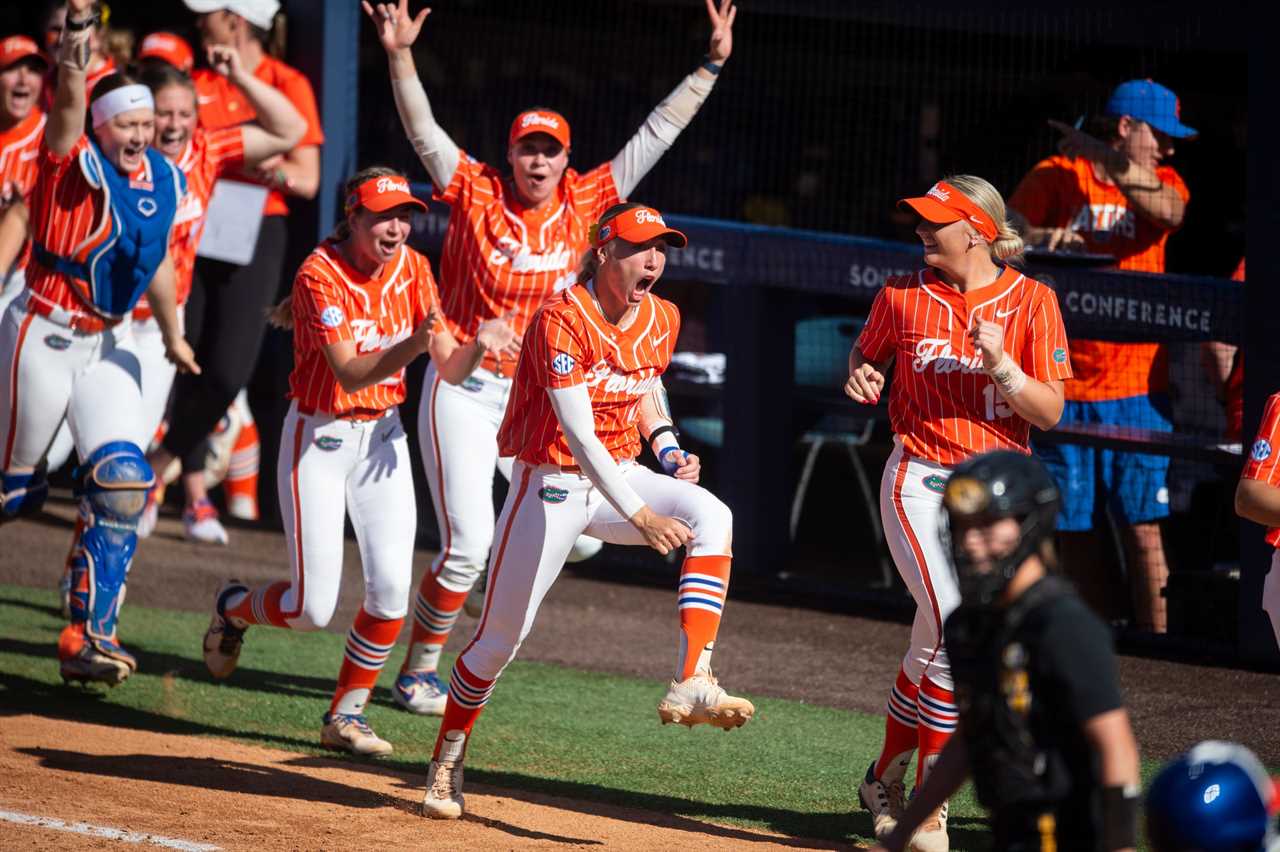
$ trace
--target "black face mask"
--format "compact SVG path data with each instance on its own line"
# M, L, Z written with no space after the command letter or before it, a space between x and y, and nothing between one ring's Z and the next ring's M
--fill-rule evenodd
M1038 548L1043 533L1036 515L1032 514L1021 520L1018 545L1009 553L992 561L991 570L980 572L956 539L949 534L949 523L947 535L950 554L957 574L957 584L963 604L988 608L996 603L1014 575L1021 566ZM990 518L994 521L1000 518Z

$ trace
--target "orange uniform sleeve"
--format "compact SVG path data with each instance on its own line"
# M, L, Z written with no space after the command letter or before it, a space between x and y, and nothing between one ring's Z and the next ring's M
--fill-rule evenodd
M1270 395L1267 401L1258 433L1250 449L1248 459L1241 476L1245 479L1261 481L1275 487L1280 487L1280 455L1277 451L1277 444L1280 440L1280 392Z
M295 278L292 304L294 323L295 346L302 351L344 341L354 341L354 336L350 326L349 307L344 293L334 283L313 275L302 272Z
M855 344L865 359L881 365L893 355L897 345L897 337L889 294L891 289L886 285L876 294L867 320Z
M213 165L216 173L220 175L226 172L241 169L244 164L244 133L242 127L238 126L206 132L206 156Z
M533 381L536 386L551 389L570 387L586 382L585 368L591 360L583 330L574 328L563 312L541 309L536 314L526 334L522 349L521 359L529 358L533 367Z
M580 214L590 223L596 222L605 211L621 201L613 176L611 163L607 162L577 177L575 183L575 200Z
M1042 287L1038 297L1032 305L1031 323L1020 364L1029 376L1040 381L1065 380L1073 377L1066 331L1055 292L1047 287Z
M455 207L465 208L470 206L475 184L484 177L488 166L476 160L464 151L460 149L458 164L448 186L443 188L433 187L433 199Z
M426 257L414 252L415 273L414 277L418 292L418 302L415 307L414 324L414 329L427 318L433 306L439 306L441 302L436 281L431 270L429 261Z
M1034 227L1064 227L1070 214L1062 210L1063 186L1075 184L1074 176L1064 160L1057 158L1049 158L1038 163L1024 177L1008 200L1008 206L1022 215Z

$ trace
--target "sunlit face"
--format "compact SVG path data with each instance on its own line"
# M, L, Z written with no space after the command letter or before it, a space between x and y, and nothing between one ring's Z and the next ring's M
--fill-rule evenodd
M225 10L220 10L203 14L197 16L196 24L201 36L202 44L207 47L217 45L235 45L237 40L237 24L235 15Z
M1125 116L1121 119L1117 129L1120 148L1132 162L1153 170L1163 160L1174 155L1174 141L1172 137L1154 128L1145 122Z
M959 548L969 560L971 571L976 574L985 574L994 570L994 563L1001 558L1011 554L1019 544L1021 528L1016 518L1006 517L995 520L979 519L971 523L959 522L952 516L950 534L954 546Z
M958 220L950 223L940 224L921 219L915 230L922 243L924 250L924 261L927 265L946 268L962 261L970 246L971 228L964 222Z
M600 271L597 276L600 286L608 290L629 307L639 305L657 282L664 271L668 246L663 237L656 237L643 243L631 243L616 237L602 248Z
M33 59L25 59L14 63L0 73L0 124L14 124L26 119L39 100L43 85L43 64Z
M508 150L508 161L512 167L516 189L526 206L537 207L552 198L568 164L569 152L558 140L548 134L534 133L521 138Z
M351 231L350 245L356 256L370 260L379 265L392 261L411 233L413 212L417 209L415 205L403 204L378 214L362 207L347 216Z
M146 149L154 140L156 129L155 113L150 107L144 107L122 112L93 128L98 143L108 160L123 174L131 174L139 169L143 164Z
M172 160L176 160L185 149L197 124L197 114L195 93L188 86L174 84L167 86L154 93L155 107L155 146L164 154Z

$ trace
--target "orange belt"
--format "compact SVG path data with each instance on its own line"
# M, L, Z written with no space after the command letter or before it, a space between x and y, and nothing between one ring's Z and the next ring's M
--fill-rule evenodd
M26 306L29 311L47 318L76 332L89 334L102 332L119 324L120 320L110 320L94 315L71 311L29 291L26 301Z

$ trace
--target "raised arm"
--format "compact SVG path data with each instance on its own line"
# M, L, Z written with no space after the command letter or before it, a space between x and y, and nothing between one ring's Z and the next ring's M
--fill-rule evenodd
M1145 218L1164 228L1170 229L1180 227L1185 216L1186 202L1175 187L1162 181L1156 171L1133 161L1121 151L1112 148L1100 140L1078 129L1059 121L1050 120L1048 124L1063 134L1058 149L1066 156L1083 156L1100 164L1136 211Z
M45 144L53 154L60 157L68 154L83 134L87 101L85 80L91 58L90 41L93 27L99 16L92 0L68 0L66 20L58 50L57 84L45 131Z
M225 76L243 92L257 115L256 124L247 124L242 127L245 165L253 169L270 157L284 154L299 144L307 129L306 120L284 93L247 72L241 62L238 51L226 44L209 47L209 62L214 69Z
M720 70L732 52L732 28L737 9L731 0L721 0L718 9L714 0L705 0L712 31L706 61L682 80L663 101L658 104L638 130L611 162L611 172L620 197L628 196L674 142L680 133L692 120L710 93Z
M377 28L379 39L387 54L394 98L403 127L409 140L436 188L442 191L450 184L460 159L459 147L436 123L426 94L417 73L411 49L431 9L424 8L414 17L409 16L407 0L399 0L398 4L379 3L374 6L362 0L362 6Z

